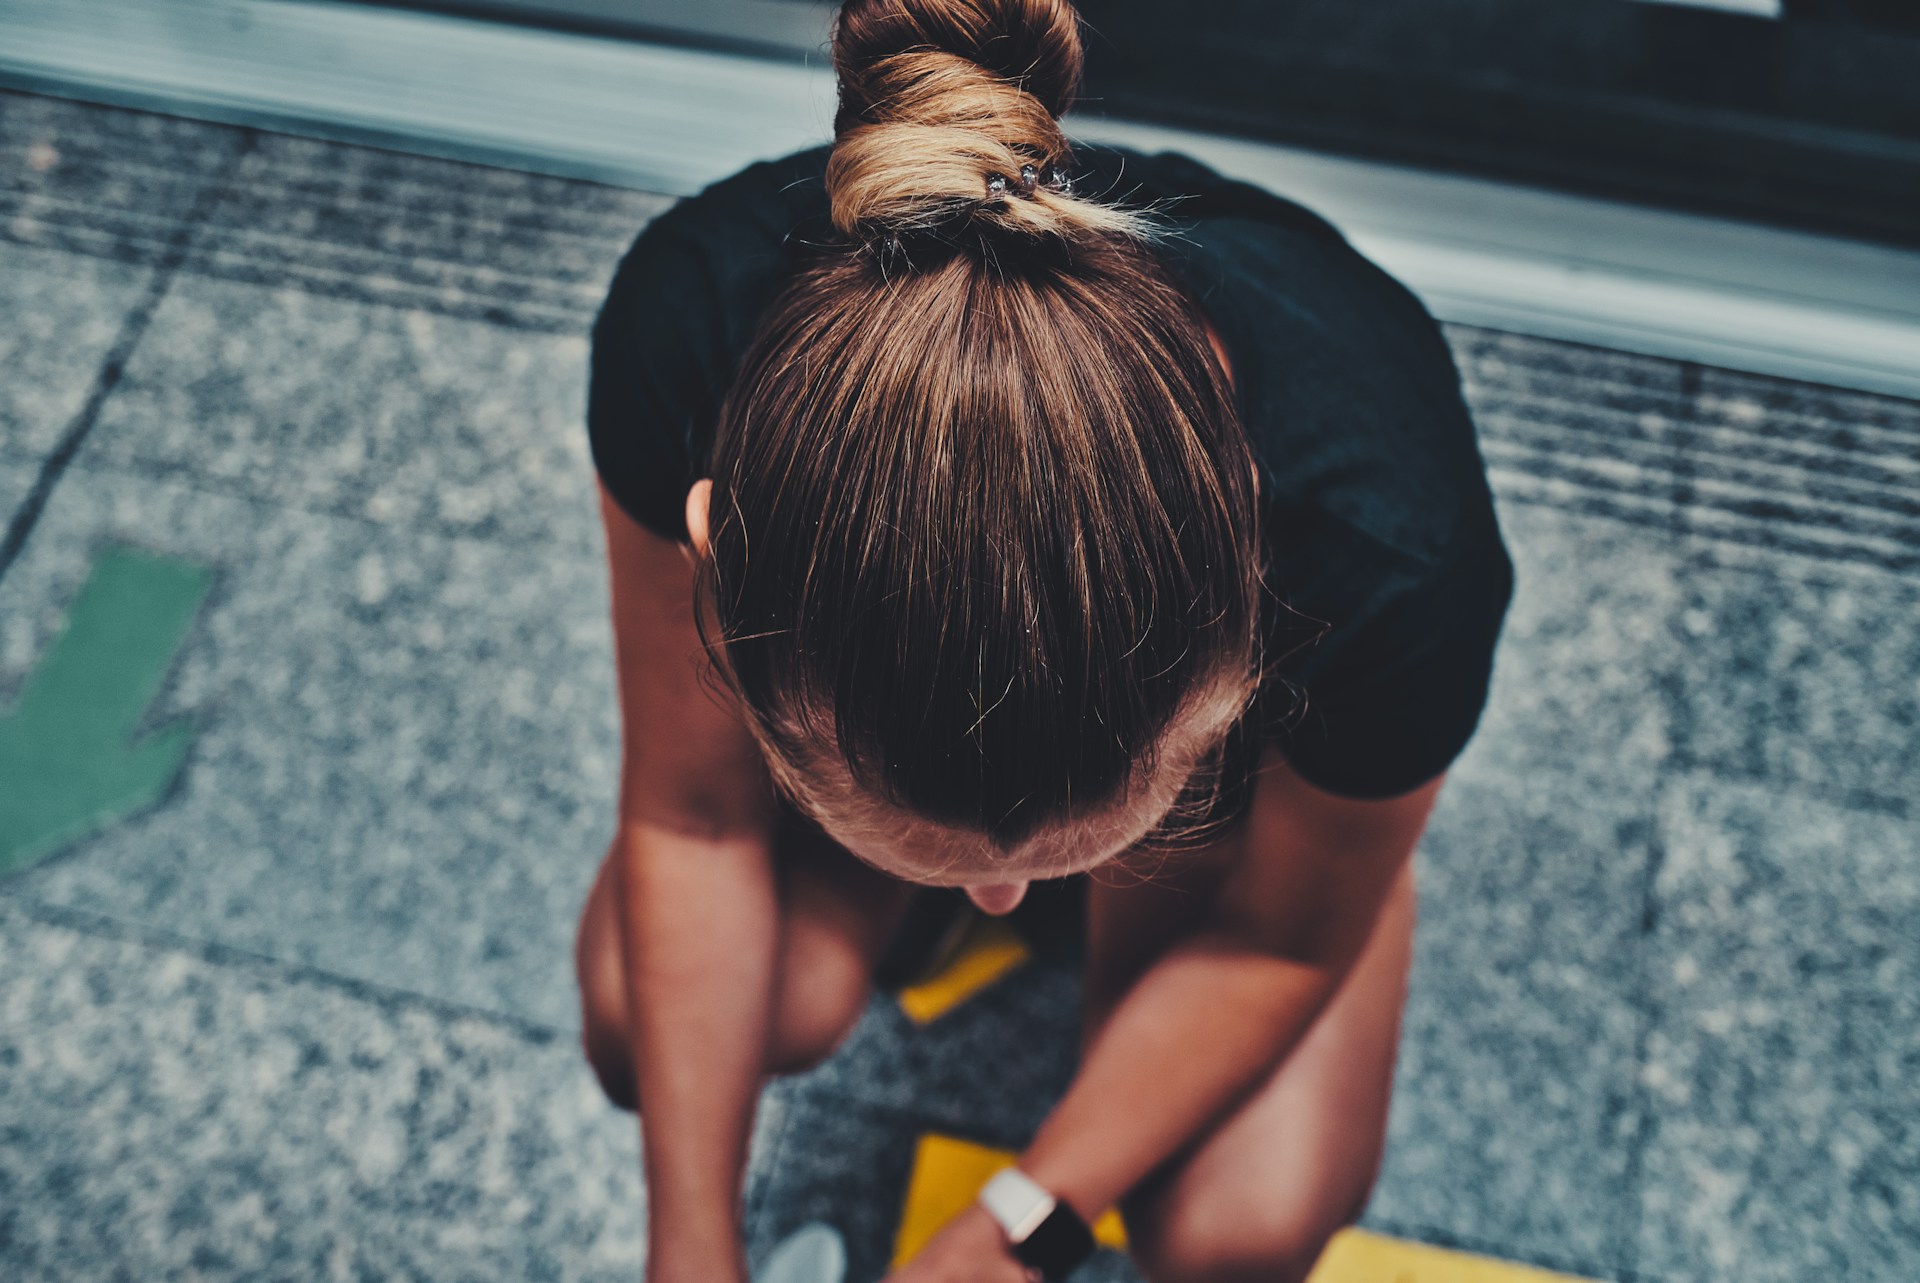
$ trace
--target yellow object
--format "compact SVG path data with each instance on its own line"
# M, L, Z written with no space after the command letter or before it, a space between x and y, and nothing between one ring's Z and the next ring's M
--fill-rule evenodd
M923 1026L940 1017L1029 960L1032 954L1004 918L977 915L951 962L938 975L922 983L899 990L897 997L904 1014Z
M919 1138L890 1269L900 1269L955 1216L971 1206L994 1173L1017 1163L1017 1153L935 1133L928 1133ZM1125 1228L1117 1209L1109 1209L1091 1227L1097 1243L1125 1251Z
M1349 1228L1334 1236L1311 1274L1307 1283L1594 1283L1540 1269L1383 1236Z

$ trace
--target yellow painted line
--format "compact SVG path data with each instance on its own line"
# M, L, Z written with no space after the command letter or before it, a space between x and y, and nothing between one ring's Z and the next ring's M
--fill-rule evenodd
M1595 1283L1523 1265L1384 1236L1349 1228L1334 1236L1309 1278L1308 1283Z
M979 914L975 918L953 960L940 973L927 981L899 990L897 998L907 1017L922 1025L937 1019L1029 960L1031 952L1005 919Z
M952 1218L969 1207L994 1173L1017 1162L1017 1153L935 1133L926 1133L919 1140L903 1208L890 1269L900 1269ZM1126 1245L1124 1226L1117 1209L1110 1209L1091 1226L1097 1242L1122 1251Z

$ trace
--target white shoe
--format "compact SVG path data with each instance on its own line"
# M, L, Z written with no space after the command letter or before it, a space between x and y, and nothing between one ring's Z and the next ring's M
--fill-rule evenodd
M843 1283L846 1271L846 1255L843 1241L838 1231L823 1222L814 1221L793 1232L776 1247L753 1276L753 1283Z

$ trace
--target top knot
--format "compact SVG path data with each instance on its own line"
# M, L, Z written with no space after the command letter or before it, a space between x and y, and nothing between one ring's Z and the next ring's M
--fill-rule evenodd
M835 23L834 56L840 87L835 146L825 175L835 225L844 233L871 242L973 222L1035 237L1055 236L1072 241L1091 234L1154 235L1157 229L1145 215L1083 199L1070 192L1071 148L1055 117L1072 105L1084 66L1077 14L1067 0L848 0Z
M922 50L949 53L1032 95L1050 116L1064 114L1078 93L1083 69L1083 53L1076 11L1066 0L849 0L840 10L834 32L833 53L840 86L840 105L835 121L835 134L844 134L893 92L886 74L875 75L893 56Z

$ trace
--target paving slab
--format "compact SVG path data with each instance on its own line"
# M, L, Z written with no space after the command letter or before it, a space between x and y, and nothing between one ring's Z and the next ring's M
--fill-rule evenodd
M1496 416L1534 424L1559 414L1576 416L1571 426L1589 432L1601 431L1603 423L1623 422L1638 427L1649 443L1660 442L1659 421L1672 419L1685 410L1691 380L1685 363L1528 335L1459 324L1442 326L1460 372L1463 390L1479 422Z
M1678 529L1703 545L1745 548L1784 567L1803 565L1829 575L1849 566L1886 571L1916 583L1920 578L1920 402L1726 371L1701 369L1686 431L1685 498Z
M0 89L0 240L150 265L176 255L194 221L248 142L250 131Z
M1462 389L1475 420L1481 451L1496 491L1512 502L1526 502L1662 530L1674 529L1684 425L1690 412L1688 367L1675 362L1459 325L1444 327L1460 373Z
M1834 805L1773 781L1741 784L1701 771L1678 776L1663 793L1658 824L1665 857L1658 877L1652 994L1656 1013L1643 1073L1650 1123L1640 1184L1639 1268L1646 1277L1748 1283L1835 1279L1872 1283L1911 1280L1920 1269L1920 932L1920 820Z
M1878 433L1920 434L1920 401L1712 367L1697 367L1696 408L1718 421L1753 424L1772 421L1783 431L1789 428L1817 434L1810 443L1878 449Z
M99 384L102 367L132 313L148 293L155 271L150 267L0 241L0 371L0 459L37 463L58 445Z
M1416 858L1420 915L1384 1165L1365 1223L1391 1234L1430 1239L1579 1274L1615 1277L1631 1210L1631 1147L1639 1123L1633 1112L1639 1039L1645 1022L1639 1006L1642 924L1653 842L1650 795L1599 791L1589 776L1539 768L1522 774L1452 779L1443 790Z
M215 583L143 725L190 716L200 727L172 795L1 885L0 889L563 1028L578 1026L571 948L578 912L613 829L619 735L603 564L541 544L508 547L214 496L176 482L76 465L62 479L22 555L0 582L0 700L10 700L59 627L98 549L122 542L213 568Z
M330 296L453 315L505 326L578 335L588 332L620 256L641 228L672 201L665 197L595 184L267 133L254 142L198 231L186 270Z
M1646 525L1528 502L1496 484L1497 516L1516 572L1514 593L1495 654L1493 678L1479 725L1450 775L1489 780L1527 777L1546 767L1586 777L1583 793L1621 792L1642 795L1669 763L1673 748L1673 684L1677 681L1684 650L1673 623L1684 598L1681 575L1685 564L1666 531Z
M9 898L0 898L0 1018L8 1032L0 1053L0 1189L0 1274L19 1283L89 1280L547 1279L633 1281L644 1256L644 1201L632 1118L607 1106L572 1038L238 955L159 940Z
M84 462L186 481L209 491L375 522L390 528L560 546L575 559L605 555L585 426L587 340L581 336L531 333L445 315L183 274L175 278L79 456Z
M1495 486L1517 499L1667 528L1757 564L1804 561L1834 571L1858 566L1920 576L1920 402L1451 325L1449 334Z
M1684 579L1685 599L1677 621L1688 646L1677 690L1684 761L1729 777L1801 789L1850 805L1920 817L1920 637L1912 623L1920 614L1920 577L1779 558L1732 564L1718 546L1690 536L1696 555Z

